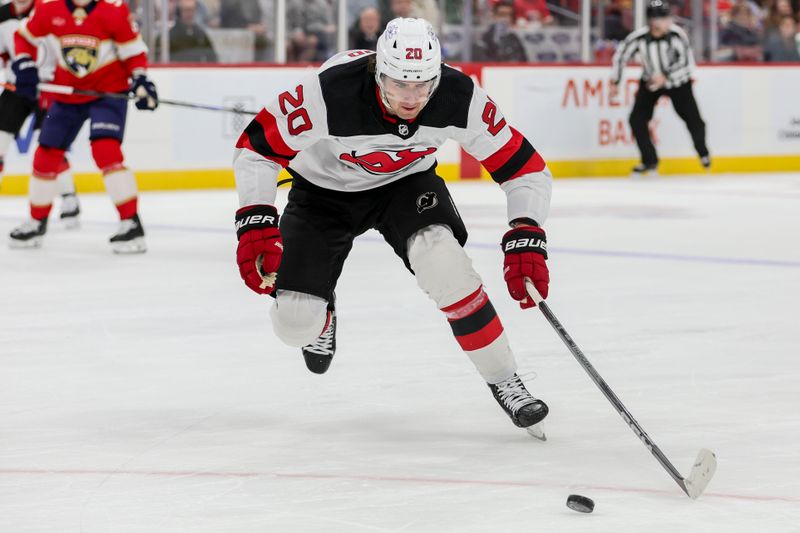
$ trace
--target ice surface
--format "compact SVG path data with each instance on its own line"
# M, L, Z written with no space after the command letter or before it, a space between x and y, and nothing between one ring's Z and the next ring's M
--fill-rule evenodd
M504 228L504 194L491 183L450 185L470 232L469 252L506 327L523 372L536 372L528 387L550 404L546 444L536 441L510 423L453 339L445 320L375 231L358 239L338 287L338 354L324 377L307 372L298 351L278 343L267 320L270 299L250 293L240 281L234 259L233 212L237 203L234 191L142 194L140 205L150 250L144 256L113 256L106 241L116 226L116 214L105 195L82 195L83 229L68 233L55 218L41 250L0 250L0 532L265 532L282 531L563 532L786 532L800 529L800 316L797 311L800 298L800 175L748 175L639 180L557 180L548 228L552 282L549 304L592 363L684 476L701 447L711 448L719 458L718 472L699 501L687 499L618 416L536 310L522 311L507 296L502 279L499 241ZM23 198L0 198L0 231L6 235L26 214ZM569 493L585 494L596 501L595 513L583 516L564 506Z

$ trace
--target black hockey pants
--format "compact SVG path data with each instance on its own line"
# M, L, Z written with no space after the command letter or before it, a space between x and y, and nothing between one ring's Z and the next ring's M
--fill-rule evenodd
M691 81L671 89L660 89L656 91L650 91L644 82L640 82L639 87L629 119L629 123L641 154L642 163L647 166L656 166L658 162L658 157L650 135L648 124L652 118L655 107L659 98L666 94L671 100L675 111L686 124L691 136L695 149L700 157L708 156L708 151L705 140L705 124L700 115L698 107L692 91Z

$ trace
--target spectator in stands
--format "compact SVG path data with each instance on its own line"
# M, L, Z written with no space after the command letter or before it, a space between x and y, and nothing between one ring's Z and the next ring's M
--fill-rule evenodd
M377 40L382 30L380 15L376 7L367 7L362 9L355 27L351 29L349 37L349 49L355 49L376 50Z
M760 61L762 57L761 38L757 30L757 22L748 3L744 1L739 1L731 7L731 20L722 31L720 35L720 42L719 59L733 61Z
M786 16L794 17L795 15L791 4L789 0L770 0L767 15L765 21L765 31L768 33L773 32L777 32L783 18Z
M333 54L336 28L332 4L327 0L287 0L287 30L290 40L289 47L296 61L323 61L327 59Z
M385 9L387 4L386 0L381 0L383 9L381 10L386 20L391 20L398 17L407 18L422 18L430 22L437 32L441 24L441 15L436 0L388 0L388 10Z
M434 29L438 32L441 27L441 17L438 5L436 0L412 0L412 17L418 18L422 18L430 22Z
M368 7L373 7L379 11L379 19L380 17L379 0L347 0L347 18L346 18L348 27L353 27L357 26L361 14L364 9Z
M213 63L217 62L217 57L212 44L204 28L198 24L196 16L197 8L197 0L177 0L176 11L176 20L169 32L169 52L170 61L174 63L197 62L208 62ZM160 48L160 43L157 39L157 48Z
M503 0L492 5L492 18L485 32L481 34L474 57L478 61L496 61L503 62L507 61L520 62L527 62L527 56L522 41L512 30L514 23L514 11L513 0Z
M389 12L386 18L390 20L397 17L407 18L412 17L412 11L413 7L412 0L390 0L389 5Z
M193 22L200 26L205 27L209 26L209 21L211 16L207 7L203 2L195 2L196 5L194 9L194 17ZM167 16L170 27L174 25L178 18L177 12L178 8L179 0L167 0ZM160 10L161 2L155 3L156 9L156 22L160 21Z
M613 41L623 41L632 30L633 22L633 15L631 7L627 0L611 0L607 5L604 19L605 23L604 28L604 35L605 39Z
M538 26L552 24L554 20L547 5L546 0L513 0L515 23L515 27L536 27ZM489 0L492 6L502 0Z
M800 51L798 50L797 31L797 24L792 16L786 15L780 20L777 31L770 33L767 37L764 46L764 60L770 62L800 62Z
M255 57L256 61L267 61L269 58L267 56L268 41L267 36L267 28L263 21L263 14L259 3L255 0L222 0L220 6L220 26L223 28L235 28L246 29L253 33L255 41Z

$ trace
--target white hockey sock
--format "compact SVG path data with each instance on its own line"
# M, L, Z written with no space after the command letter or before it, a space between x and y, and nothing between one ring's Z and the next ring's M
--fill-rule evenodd
M5 156L8 152L8 149L13 139L13 135L11 133L4 131L0 131L0 183L2 182L2 178L4 173L4 160Z
M29 182L29 197L31 214L32 218L39 220L47 218L51 209L53 200L58 194L58 186L55 179L43 179L35 176L31 176Z
M124 167L120 167L103 175L106 190L113 203L117 206L137 197L138 189L134 175L130 170Z
M470 260L447 226L435 225L423 229L411 237L408 244L408 258L420 287L446 315L456 340L476 367L481 376L489 383L496 383L512 376L516 371L516 363L501 323L487 295L483 289L480 277L475 271Z
M66 169L59 173L56 180L58 184L60 195L70 194L75 194L75 187L72 169L69 167Z

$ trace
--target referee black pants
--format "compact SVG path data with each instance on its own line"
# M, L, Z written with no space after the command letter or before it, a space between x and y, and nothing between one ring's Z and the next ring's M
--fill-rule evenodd
M705 124L700 115L698 107L692 91L691 81L671 89L660 89L656 91L650 91L647 87L645 82L641 81L635 99L633 108L629 118L629 123L641 154L642 163L646 166L656 166L658 162L658 157L650 135L648 124L652 118L655 107L659 98L666 94L671 100L675 111L686 124L691 136L695 149L700 157L708 156L708 151L705 140Z

